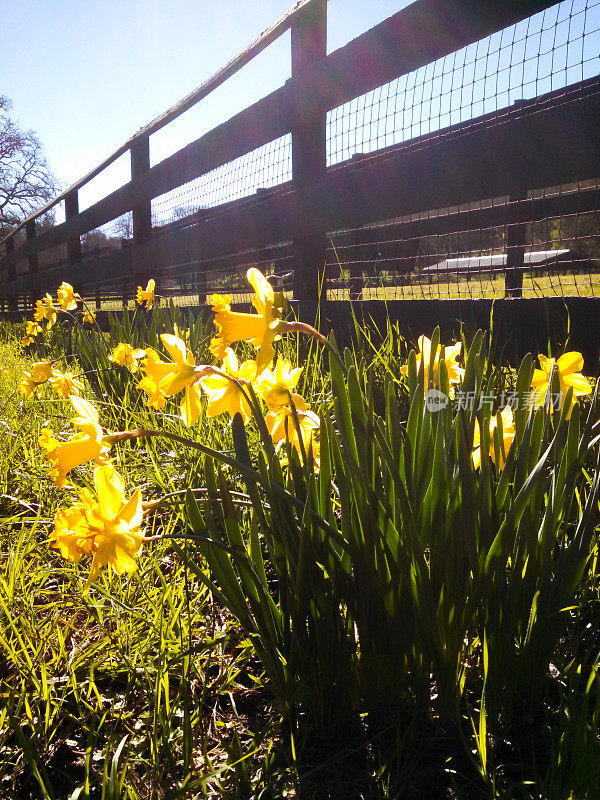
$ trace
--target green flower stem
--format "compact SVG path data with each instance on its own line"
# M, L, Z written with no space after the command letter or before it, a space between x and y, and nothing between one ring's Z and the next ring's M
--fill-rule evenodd
M193 440L165 431L160 431L149 429L135 429L128 431L113 432L104 435L103 441L112 445L118 443L137 438L163 437L197 450L215 459L231 466L260 483L263 479L260 473L221 451L216 450ZM312 510L311 515L320 528L333 538L340 543L340 536L339 532ZM305 504L279 484L271 483L271 487L277 492L286 498L304 513Z
M333 346L327 338L313 327L307 323L301 322L286 322L283 328L284 332L293 332L302 333L314 339L324 345L328 350L336 359L345 374L347 374L347 369L338 351Z

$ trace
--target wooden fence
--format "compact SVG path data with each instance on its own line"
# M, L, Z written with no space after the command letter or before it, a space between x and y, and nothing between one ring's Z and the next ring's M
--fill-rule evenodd
M287 248L293 273L293 295L305 320L314 316L327 257L328 233L355 231L353 242L365 245L363 226L382 221L403 243L449 232L501 227L506 231L505 293L508 298L518 298L522 292L526 226L549 217L595 211L600 207L598 184L569 193L535 195L534 188L570 184L600 175L600 81L596 76L528 101L328 167L326 152L326 113L359 96L553 5L546 0L418 0L332 54L326 55L326 0L301 0L250 47L188 97L141 130L99 166L42 209L34 213L4 240L4 254L0 261L0 303L2 311L21 312L46 291L67 280L83 291L106 284L127 286L184 268L193 274L202 300L205 273L213 261L231 254L283 244ZM151 168L148 137L191 107L289 28L291 32L292 77L286 84ZM292 180L248 198L197 213L174 225L152 227L151 200L287 134L291 134ZM81 236L130 212L133 216L133 237L125 248L82 260ZM78 191L125 152L130 151L131 181L80 213ZM64 200L65 221L41 232L35 226L46 212ZM59 246L65 249L64 263L40 269L40 253ZM363 274L351 271L353 298L361 297ZM460 205L503 196L505 201L475 208ZM418 213L448 207L444 213Z

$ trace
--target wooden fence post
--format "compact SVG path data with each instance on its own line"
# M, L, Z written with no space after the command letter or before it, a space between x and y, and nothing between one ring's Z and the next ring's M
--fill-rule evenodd
M26 233L26 238L28 242L36 239L36 224L35 220L31 220L26 223L25 227ZM37 273L39 269L39 264L38 253L34 253L28 256L28 269L29 273ZM32 305L35 305L35 299L32 291L30 298ZM24 298L24 309L27 309L27 295Z
M65 220L68 221L79 214L78 195L78 190L75 189L65 195ZM81 243L80 236L67 240L67 258L68 264L74 264L81 261Z
M152 235L151 202L149 198L133 208L132 214L133 226L133 241L134 253L137 246L149 240ZM131 176L132 180L150 170L149 136L145 136L138 139L130 147L131 167ZM138 276L141 285L145 286L151 275L143 269ZM123 307L126 308L125 290L124 288Z
M151 201L149 198L133 208L133 235L135 244L140 244L151 238L152 225L151 220ZM131 176L132 180L146 172L150 169L149 142L149 137L145 136L135 141L130 147L131 169Z
M319 295L326 259L326 231L304 236L300 233L293 241L294 269L294 297L299 303L299 317L310 324L315 321L321 299ZM322 179L326 171L326 114L324 113L292 130L292 177L295 190L301 194L303 188ZM314 0L293 18L291 31L292 81L307 68L326 56L327 7L326 0ZM298 202L298 213L300 221L307 216L308 209Z
M7 280L10 289L10 283L16 281L16 264L10 264L7 269ZM17 311L17 298L13 295L9 295L8 300L8 310L11 312ZM6 256L14 251L14 237L10 235L6 242Z
M527 201L527 193L525 189L520 188L512 191L509 198L510 204L509 219L506 236L507 248L507 258L505 276L505 298L522 298L523 282L523 275L525 263L526 228L523 211L523 201Z

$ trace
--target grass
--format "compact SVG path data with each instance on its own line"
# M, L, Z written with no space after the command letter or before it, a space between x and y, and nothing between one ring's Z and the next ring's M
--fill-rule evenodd
M384 286L374 285L366 285L362 290L362 300L449 299L503 298L505 294L504 277L475 276L472 280L440 279L433 281L422 281L390 283ZM578 296L593 297L600 295L600 276L593 274L564 273L544 276L524 276L522 297ZM177 307L194 307L199 305L199 293L183 291L168 298ZM350 296L350 289L345 288L329 288L328 299L335 301L348 300ZM120 312L123 308L122 299L115 298L111 300L103 300L98 308L103 311L115 311ZM249 303L249 292L243 290L232 293L233 303ZM132 298L125 306L130 310L135 310L135 302ZM91 307L95 309L95 298L90 298ZM285 292L289 300L293 293Z
M167 534L183 527L179 507L167 508L154 516L151 533L162 537L141 559L139 571L127 581L104 579L87 597L82 594L84 574L78 565L68 565L47 547L55 507L65 498L45 476L36 441L41 427L49 420L56 431L66 422L62 403L52 401L28 402L15 395L14 384L26 365L13 341L4 342L1 357L8 370L2 380L2 432L0 520L2 556L0 570L0 683L3 700L0 715L0 790L2 797L68 797L77 789L82 797L158 797L175 796L186 780L199 796L208 796L229 780L232 740L246 745L248 736L235 714L235 698L249 692L241 672L253 674L249 648L228 618L173 554ZM152 444L129 453L131 474L151 492L163 493L184 469L187 453L158 453ZM116 423L152 424L146 412L124 415L107 397L102 405L103 415ZM154 467L160 462L170 476L158 477ZM82 469L79 478L89 483L89 473ZM258 735L249 750L260 746ZM180 796L191 796L182 788Z
M458 717L449 723L432 710L425 715L408 710L377 724L365 714L353 726L319 734L304 711L292 719L275 696L250 636L207 586L208 565L199 544L189 537L190 521L181 488L192 487L201 512L208 511L205 464L193 450L171 440L141 439L115 446L113 454L131 489L142 485L145 501L171 495L148 519L153 542L145 546L136 574L118 577L107 573L84 595L85 567L64 561L46 542L56 508L77 495L74 490L57 490L50 479L37 440L43 426L71 433L67 402L50 399L23 401L14 388L30 360L18 347L18 327L4 325L0 330L0 363L8 370L0 376L0 794L1 798L101 799L206 798L399 798L593 800L600 795L599 698L595 677L599 654L600 574L595 546L582 586L569 612L569 623L553 654L551 689L537 715L523 717L509 738L485 718L481 684L476 675L466 685ZM106 429L157 428L233 452L232 430L220 417L186 430L171 403L162 413L146 407L127 370L107 365L101 338L72 339L67 327L55 334L49 351L86 376L86 396L93 397ZM386 375L399 381L399 367L406 359L406 345L390 331L382 344L358 347L353 358L374 377L372 406L383 409ZM331 412L331 378L315 347L290 337L281 347L306 369L299 390L325 413ZM230 472L231 490L237 492L241 524L247 525L247 487ZM208 333L198 322L191 331L194 354L202 362ZM157 345L157 328L127 330L127 334ZM82 465L72 481L79 486L90 486L91 469ZM482 643L475 644L469 658L481 660ZM503 380L515 378L507 367L497 366ZM114 328L113 343L125 336L124 328ZM260 445L253 432L248 443L254 453ZM275 577L267 565L274 596Z
M417 280L401 284L380 286L366 286L362 293L362 300L456 299L501 298L505 296L504 277L491 278L487 276L477 276L470 280L461 279L437 280L428 282ZM522 297L581 296L598 296L600 292L600 276L592 274L567 273L548 276L524 276ZM349 300L349 289L331 289L329 299L342 300Z

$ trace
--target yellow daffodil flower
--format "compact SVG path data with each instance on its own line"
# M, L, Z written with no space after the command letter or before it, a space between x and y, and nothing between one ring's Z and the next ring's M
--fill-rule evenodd
M55 370L50 380L50 385L59 397L65 398L71 395L79 395L84 385L70 372L62 372Z
M48 361L43 361L32 364L30 372L25 372L24 377L18 385L18 391L25 397L29 397L34 395L41 396L42 386L52 377L53 373L52 363Z
M299 375L296 371L291 369L291 364L280 358L277 366L281 366L279 376L284 379L279 385L267 375L264 383L257 384L257 389L261 390L261 396L271 393L271 410L266 414L265 421L269 432L277 449L287 442L293 446L302 457L301 441L306 452L312 448L314 466L318 472L319 456L319 446L315 436L320 424L318 416L313 412L309 410L309 406L301 395L291 392L289 386L296 383ZM299 432L294 419L294 409L298 418ZM285 380L289 382L285 388ZM271 378L275 377L271 372Z
M26 321L26 334L21 340L21 346L26 347L33 343L35 339L42 331L42 329L35 320L31 321Z
M209 348L214 357L221 360L225 357L226 349L230 344L241 340L250 342L258 351L256 359L258 374L271 363L274 357L273 342L279 339L284 324L281 319L281 309L275 304L275 294L271 285L257 268L250 268L247 273L247 278L255 292L252 302L258 314L231 312L229 296L213 295L211 301L215 315L214 322L217 329L217 336L212 339Z
M158 410L164 407L166 401L166 397L160 390L157 384L150 377L145 377L138 382L137 387L148 394L147 404L152 407Z
M93 557L89 575L86 584L86 590L104 567L109 566L118 574L134 572L137 568L135 558L141 551L144 539L140 531L143 514L141 489L137 488L128 500L125 496L125 486L122 478L110 464L94 468L94 480L96 499L91 492L82 492L79 503L71 508L57 511L54 530L50 536L51 546L59 550L64 557L71 561L78 561L82 555L93 553Z
M61 442L55 438L54 433L49 429L44 429L39 440L40 446L46 451L46 455L52 466L52 473L57 487L62 487L65 483L66 475L74 468L88 461L93 460L99 464L107 463L110 446L104 439L102 429L99 424L98 412L90 402L73 395L69 398L74 409L78 416L73 417L71 421L82 432L72 436L67 442Z
M138 286L137 289L136 301L139 305L143 305L146 301L146 307L149 311L153 308L155 297L155 279L150 279L147 284L146 289L143 289L142 286Z
M57 311L53 304L52 296L47 292L44 298L36 301L36 309L34 315L34 320L40 322L44 319L46 319L48 324L48 328L50 328L55 324L57 317Z
M161 334L161 339L166 349L174 361L169 362L162 361L156 352L150 347L141 365L146 377L139 382L138 387L149 394L154 407L159 408L164 404L160 397L170 397L183 391L184 395L180 404L181 417L188 428L198 420L201 410L201 388L198 383L204 375L203 370L197 367L193 355L181 338L172 334Z
M569 388L573 387L573 399L565 418L570 418L576 397L588 395L592 391L590 383L581 373L584 362L581 353L574 351L563 354L556 360L540 354L538 358L541 368L534 370L531 387L534 391L534 407L541 407L544 403L549 385L551 385L553 372L557 370L560 386L560 409L562 409ZM553 412L554 403L550 402L548 411Z
M34 321L38 322L42 322L45 318L45 302L41 299L37 299L36 301L34 315Z
M175 395L197 381L195 358L183 340L174 334L161 334L161 340L165 348L173 360L170 365L170 370L160 382L161 391L167 396ZM152 367L156 370L158 363Z
M63 311L71 311L77 309L77 301L81 299L79 295L74 293L73 287L68 282L62 282L57 291L57 296L58 304Z
M34 380L30 373L26 372L25 371L23 379L19 383L17 387L19 393L26 398L34 396L40 397L42 392L42 384L41 384Z
M293 368L289 360L279 357L276 363L274 371L266 367L261 373L256 384L256 392L266 404L270 411L276 411L290 403L290 396L300 398L294 392L303 369L302 367Z
M288 442L301 454L300 438L295 423L291 405L279 407L279 410L267 413L265 419L268 430L275 444ZM320 424L318 416L313 412L309 410L304 400L298 395L294 395L294 405L298 419L302 442L307 451L312 439L314 451L314 435Z
M110 356L110 360L122 366L128 367L133 373L138 369L138 361L146 355L145 350L140 349L136 349L131 345L127 343L119 343L113 350Z
M79 504L66 509L60 509L56 512L54 520L54 530L50 535L51 547L58 549L63 557L69 561L76 562L85 554L91 553L92 543L92 538L88 536L88 530L86 522L83 504Z
M32 378L38 382L44 382L49 380L53 374L53 367L51 362L47 361L43 361L39 362L35 362L31 367Z
M197 422L202 412L202 405L201 401L202 395L202 390L200 384L196 383L185 387L184 394L180 403L180 415L185 425L189 427Z
M438 349L434 356L433 371L433 375L429 377L429 367L431 360L431 341L428 337L421 335L418 340L419 351L417 355L417 371L421 370L421 365L423 365L424 373L424 381L425 391L428 387L430 378L435 388L439 387L439 364L442 350L442 346L438 344ZM462 346L462 342L456 342L452 345L444 348L444 361L446 365L450 387L451 398L454 396L454 385L458 384L464 376L464 369L459 366L456 361L461 352ZM404 365L400 368L401 374L408 375L408 365Z
M161 360L157 351L152 348L146 348L146 358L141 362L141 368L145 373L145 377L138 382L137 387L145 392L149 395L148 405L157 409L161 409L164 405L166 401L165 395L160 391L159 386L162 379L168 375L172 374L172 364Z
M495 463L499 470L503 469L506 457L515 437L515 430L512 410L510 406L506 406L500 413L502 425L502 448L497 453L494 437L494 432L497 426L497 416L492 417L489 423L489 455L492 461ZM476 419L475 423L472 460L476 470L481 466L481 434L478 421Z
M85 307L83 312L82 323L85 324L94 324L96 318L96 314L87 307Z
M251 408L242 389L243 384L253 382L256 377L256 362L248 360L239 365L237 357L231 348L227 348L222 366L223 374L215 373L202 379L201 384L208 398L207 416L212 417L227 413L232 417L237 413L241 414L245 425L252 416Z

